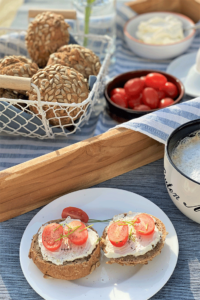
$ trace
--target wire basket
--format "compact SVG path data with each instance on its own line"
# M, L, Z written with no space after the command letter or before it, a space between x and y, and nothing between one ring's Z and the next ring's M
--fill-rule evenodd
M111 50L113 46L113 39L107 36L78 34L74 33L73 38L79 45L83 45L84 38L88 38L88 44L87 48L91 49L100 59L101 63L101 67L98 76L91 76L89 81L90 91L88 98L80 103L51 102L43 101L40 94L38 87L31 83L31 79L28 84L34 88L37 95L37 100L12 99L8 98L0 98L0 132L4 131L6 133L28 137L43 139L48 138L54 138L57 136L67 136L74 133L88 122L92 111L94 109L94 105L98 103L99 96L104 85L105 76L108 68L111 54ZM28 55L25 44L25 38L26 32L21 30L15 30L0 28L0 32L4 32L7 31L7 33L0 37L0 59L7 55L23 55L28 57ZM0 88L12 88L12 80L22 80L22 78L13 76L7 86L4 82L3 78L0 78Z

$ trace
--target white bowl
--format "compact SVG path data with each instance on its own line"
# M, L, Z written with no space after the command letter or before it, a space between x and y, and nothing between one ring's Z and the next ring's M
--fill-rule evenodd
M200 129L200 118L186 123L180 126L173 131L169 137L165 148L164 165L164 170L165 182L167 190L171 199L178 209L189 218L196 222L200 224L200 183L190 178L179 170L173 162L171 157L174 149L177 146L178 142Z
M179 55L187 50L191 44L193 40L195 33L194 29L189 30L185 32L185 38L179 42L171 44L160 45L148 44L141 41L137 39L136 34L139 25L141 21L146 21L151 18L156 17L165 17L169 15L172 15L181 21L183 25L183 28L195 24L191 19L181 14L168 12L152 12L138 15L129 20L125 25L124 30L125 39L128 45L133 52L138 55L145 58L152 59L168 59Z

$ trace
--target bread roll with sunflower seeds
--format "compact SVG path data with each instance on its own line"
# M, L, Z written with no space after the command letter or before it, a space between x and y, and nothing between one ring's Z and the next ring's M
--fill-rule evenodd
M84 77L88 79L90 75L98 75L101 66L100 61L97 55L92 51L91 50L81 46L79 45L74 44L70 45L66 45L58 49L56 53L51 54L48 63L48 65L58 64L57 63L68 66L75 69L76 70L81 73Z
M64 17L60 15L50 12L43 12L45 13L38 14L34 20L30 23L27 31L26 38L25 37L27 49L31 58L42 68L46 66L48 59L50 54L55 52L57 49L63 45L68 44L69 40L69 31L68 33L69 24L65 22Z
M29 59L25 58L27 57L19 56L6 56L0 63L0 74L3 75L13 76L30 78L38 71L38 67L36 63L34 63ZM17 94L22 94L26 95L26 91L22 91L17 90L13 92Z
M43 105L43 109L46 115L46 119L50 122L51 125L64 125L71 124L82 115L86 107L80 108L74 106L70 107L61 107L62 103L80 103L84 101L88 97L89 93L88 85L82 74L73 69L69 67L57 64L55 65L50 65L41 70L33 76L32 81L39 88L41 96L41 100L49 102L54 105ZM37 100L37 96L36 92L33 88L29 94L29 100ZM41 119L37 106L30 106L30 110L37 114Z

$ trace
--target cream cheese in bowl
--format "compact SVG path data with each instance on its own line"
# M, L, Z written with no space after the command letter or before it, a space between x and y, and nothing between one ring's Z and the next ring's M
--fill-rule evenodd
M184 38L182 22L175 17L170 15L163 17L158 16L151 18L146 21L142 21L139 25L136 34L139 40L143 41L144 43L151 44L163 45L168 44L175 43L180 41Z
M184 15L178 13L166 12L151 12L149 13L139 14L131 19L127 21L124 27L124 31L125 39L129 47L133 52L135 54L143 58L159 60L160 59L169 59L177 56L186 51L189 47L194 39L195 31L194 29L190 29L183 32L183 29L191 27L195 25L191 19Z

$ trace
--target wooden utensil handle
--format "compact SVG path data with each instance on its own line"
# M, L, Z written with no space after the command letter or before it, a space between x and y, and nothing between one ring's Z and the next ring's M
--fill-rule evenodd
M67 10L51 9L30 9L28 13L28 17L30 18L34 18L35 17L39 14L47 11L55 13L62 15L65 19L76 19L76 10Z
M0 88L10 89L15 90L21 90L30 91L31 87L31 78L16 77L14 76L0 75Z

